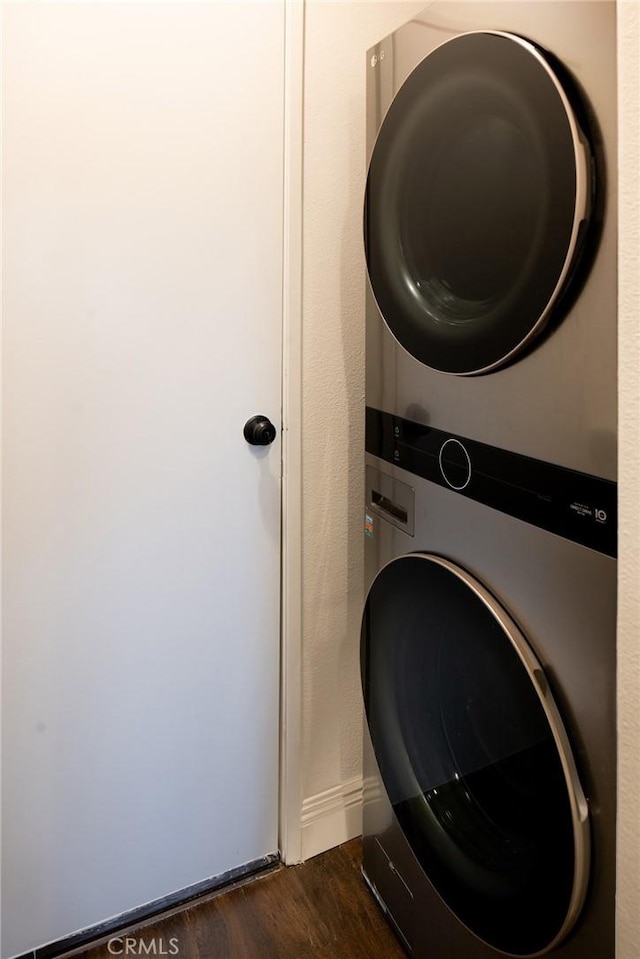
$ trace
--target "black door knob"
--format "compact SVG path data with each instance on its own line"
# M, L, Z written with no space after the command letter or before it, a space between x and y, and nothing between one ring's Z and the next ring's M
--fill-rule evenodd
M274 440L276 436L276 428L266 416L262 415L255 415L246 422L243 431L244 437L249 444L254 445L263 446L270 445Z

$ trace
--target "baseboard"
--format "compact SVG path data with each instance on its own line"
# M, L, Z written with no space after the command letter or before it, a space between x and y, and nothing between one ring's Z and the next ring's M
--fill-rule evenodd
M302 859L305 860L362 834L362 815L363 781L361 777L357 777L303 800L301 822L301 847Z

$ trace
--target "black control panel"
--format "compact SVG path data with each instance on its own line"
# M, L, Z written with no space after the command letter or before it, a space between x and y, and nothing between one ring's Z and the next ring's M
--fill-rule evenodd
M518 454L503 450L411 421L367 406L366 413L366 451L407 471L516 518L612 557L617 555L617 483Z

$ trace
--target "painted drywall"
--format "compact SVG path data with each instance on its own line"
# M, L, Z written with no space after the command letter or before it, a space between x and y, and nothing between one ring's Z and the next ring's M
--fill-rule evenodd
M619 97L619 180L620 186L619 219L619 496L620 500L619 531L618 725L619 791L618 825L617 959L637 959L640 939L640 446L640 178L638 170L640 163L640 6L636 0L618 0Z
M317 798L326 795L328 804L335 799L331 788L356 781L361 774L362 720L358 662L359 627L362 598L362 531L361 527L364 370L364 268L361 233L365 169L365 51L420 10L424 2L320 2L312 0L306 4L305 29L303 289L303 510L303 794L307 813ZM303 855L320 850L303 842ZM357 814L346 831L358 828ZM331 834L347 838L345 831Z

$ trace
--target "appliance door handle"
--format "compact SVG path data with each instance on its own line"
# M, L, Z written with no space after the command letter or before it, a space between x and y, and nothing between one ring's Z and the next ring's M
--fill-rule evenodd
M387 514L403 524L407 524L408 520L408 511L400 505L376 490L372 488L371 493L372 504L380 511Z

